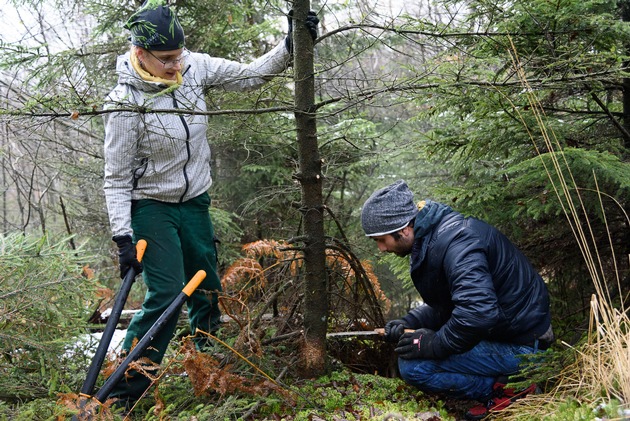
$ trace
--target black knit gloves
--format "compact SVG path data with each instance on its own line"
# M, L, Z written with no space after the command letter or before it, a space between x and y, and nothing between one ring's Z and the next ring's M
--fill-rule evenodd
M120 277L124 278L129 269L133 268L136 274L141 273L143 269L142 264L138 261L136 253L136 248L132 241L131 236L127 235L115 236L111 239L117 244L119 250L118 252L120 272Z
M314 42L318 35L318 27L319 19L314 11L309 11L306 19L305 24ZM293 8L288 13L287 17L288 21L288 34L285 40L285 45L288 51L292 54L293 52L292 31L293 33Z
M435 332L429 329L422 328L412 332L404 333L399 341L395 350L398 354L400 358L407 359L439 359L444 357L440 344Z

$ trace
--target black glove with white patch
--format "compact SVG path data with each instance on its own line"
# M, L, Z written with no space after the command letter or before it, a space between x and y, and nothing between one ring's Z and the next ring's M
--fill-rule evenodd
M404 333L400 339L395 350L398 354L400 358L411 360L412 359L438 359L443 358L443 353L437 337L436 332L429 329L422 328L412 332Z

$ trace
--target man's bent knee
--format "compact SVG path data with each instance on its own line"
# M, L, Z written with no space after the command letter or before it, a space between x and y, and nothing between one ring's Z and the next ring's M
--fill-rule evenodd
M432 365L430 361L416 359L418 360L408 360L399 358L398 361L399 371L403 380L408 383L420 388L424 385L433 373L433 371L428 369L428 365Z

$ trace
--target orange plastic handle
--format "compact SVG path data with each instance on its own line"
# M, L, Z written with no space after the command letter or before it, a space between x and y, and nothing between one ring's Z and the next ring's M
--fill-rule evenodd
M185 294L190 297L192 294L200 284L205 278L207 273L203 270L199 270L187 284L182 291Z
M145 251L147 246L147 244L146 240L142 239L140 239L136 244L136 253L137 259L140 263L141 262Z

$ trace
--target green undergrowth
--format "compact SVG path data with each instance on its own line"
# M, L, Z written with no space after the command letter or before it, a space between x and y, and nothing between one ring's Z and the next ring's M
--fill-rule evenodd
M162 380L152 396L142 400L126 420L161 421L165 420L226 421L250 420L271 421L323 421L393 420L404 421L429 420L461 420L463 414L445 406L443 402L421 392L396 378L387 378L376 375L352 373L345 369L317 379L285 384L280 392L271 391L263 396L238 393L229 395L208 394L196 397L192 392L189 380L186 376L171 376ZM595 406L591 403L571 398L564 399L558 396L553 399L538 394L536 400L525 399L497 419L524 420L548 419L560 421L571 420L619 419L619 407L612 404ZM42 420L53 421L70 419L72 412L55 400L42 398L15 405L0 402L0 421L21 421ZM106 413L96 419L111 420L126 419L119 413Z
M398 379L365 374L354 374L344 370L320 378L312 382L296 385L291 388L298 394L296 408L285 414L287 420L311 420L315 416L328 420L338 419L357 420L381 420L396 414L407 419L414 419L421 414L425 415L428 411L442 419L450 419L443 408L431 406L421 392ZM279 413L270 407L267 411L263 410L258 414L264 419L273 419Z
M452 420L439 401L435 404L416 389L404 383L401 379L365 374L356 374L344 369L318 379L282 385L282 389L264 396L242 396L232 395L217 399L208 396L195 398L182 390L178 391L180 385L171 384L167 391L164 387L160 388L161 398L167 403L162 411L154 407L148 410L143 420L161 420L165 418L188 420L237 420L242 419L265 420L307 421L316 419L325 420L366 420L403 419L407 420L430 419Z

